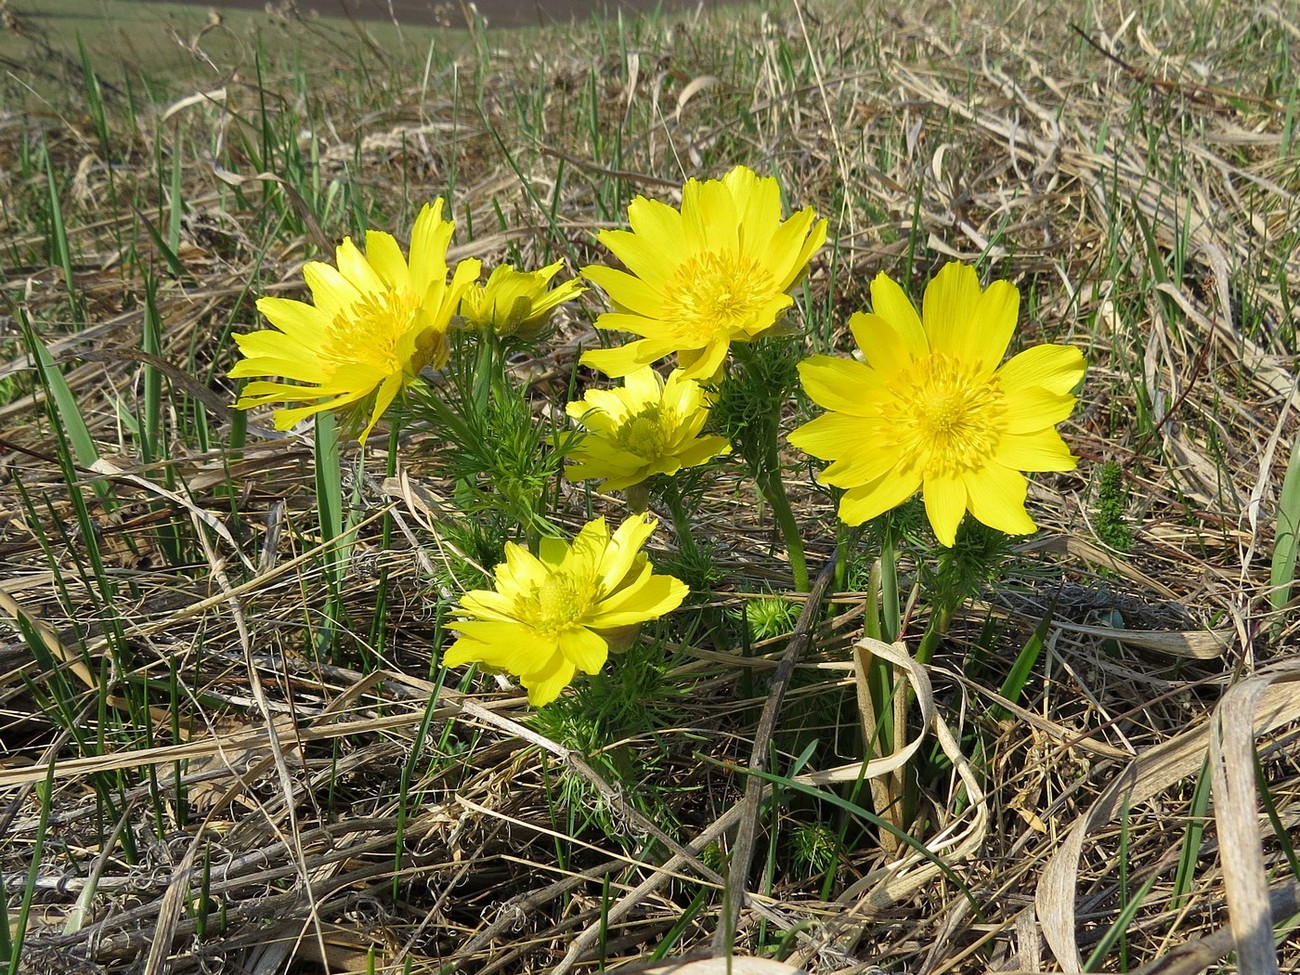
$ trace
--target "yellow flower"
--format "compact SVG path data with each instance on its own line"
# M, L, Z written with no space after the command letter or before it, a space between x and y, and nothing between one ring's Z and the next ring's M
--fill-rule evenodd
M337 267L321 262L308 262L303 274L315 304L277 297L259 298L257 308L275 328L234 336L244 358L231 369L230 377L282 377L289 382L257 381L246 384L236 405L240 410L266 404L305 403L297 407L275 410L276 429L287 430L306 417L327 410L350 409L359 419L370 413L358 438L362 443L401 389L415 380L426 365L441 368L448 359L447 328L463 292L480 275L478 260L461 261L449 282L446 255L455 224L442 218L442 198L422 208L412 229L409 266L395 238L386 232L368 231L364 256L348 236L336 250Z
M852 526L891 510L921 488L930 522L941 544L953 546L957 527L967 510L982 523L1010 534L1025 534L1036 529L1024 506L1028 483L1020 471L1069 471L1077 461L1054 428L1071 414L1076 399L1071 394L1087 368L1077 348L1043 344L1026 349L999 367L1018 321L1019 292L1008 282L996 282L983 292L973 268L950 262L926 288L921 319L897 283L881 272L872 283L873 314L855 313L849 324L866 362L817 355L799 364L802 383L813 401L831 411L791 433L789 442L815 457L835 461L820 475L823 483L847 489L838 509L841 519Z
M442 657L448 667L474 662L518 675L534 707L553 701L579 670L591 675L600 671L610 651L625 649L640 624L675 610L688 593L687 587L675 577L655 574L642 549L658 522L639 514L628 519L611 536L603 517L586 524L571 544L555 537L541 540L538 558L522 546L506 543L506 561L495 568L495 589L470 591L461 598L457 611L468 618L448 624L460 637Z
M575 298L585 290L578 279L568 281L551 290L547 290L550 281L563 266L562 260L534 272L517 271L510 265L500 265L493 270L485 285L472 284L461 299L460 314L471 327L490 328L503 337L516 336L525 339L534 338L541 330L559 305Z
M776 180L739 165L721 180L688 180L684 187L680 212L665 203L638 197L627 207L631 231L603 231L597 236L631 273L600 266L583 267L583 275L604 289L618 310L598 317L596 328L624 330L643 337L622 347L588 351L581 361L617 378L675 352L687 378L706 382L718 374L732 341L749 342L770 331L793 301L789 293L805 274L809 260L826 240L826 220L819 220L810 206L782 222L780 194Z
M568 403L566 413L590 432L570 455L577 463L566 469L566 478L573 481L605 478L605 490L623 490L658 474L672 475L682 468L694 467L731 450L724 437L699 435L710 413L700 385L684 377L679 369L671 373L666 382L649 366L627 375L621 389L587 391L583 400Z

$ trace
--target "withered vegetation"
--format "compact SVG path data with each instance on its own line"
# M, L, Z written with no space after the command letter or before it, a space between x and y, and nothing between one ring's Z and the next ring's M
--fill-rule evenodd
M191 69L161 75L104 47L58 48L48 21L10 0L0 102L0 838L11 972L571 972L704 951L766 956L814 972L1121 971L1300 970L1295 837L1300 809L1294 560L1300 482L1283 487L1297 427L1296 303L1300 285L1300 26L1287 5L1056 2L791 4L531 32L400 33L279 14L171 28ZM848 556L848 592L825 586L783 614L766 599L789 585L769 515L737 477L723 479L696 515L717 561L714 581L618 675L645 685L634 697L593 693L537 717L514 686L439 670L445 613L481 558L440 472L437 435L408 431L397 476L387 477L381 436L344 482L357 530L341 574L316 515L310 436L273 434L267 415L234 415L231 332L258 327L257 295L303 296L300 267L369 225L402 234L422 202L447 193L458 222L457 253L530 265L604 260L592 232L618 223L634 194L671 199L686 175L718 175L737 162L779 176L788 200L829 216L832 245L816 260L799 313L813 349L849 348L844 325L881 269L916 294L942 262L960 257L1023 291L1021 342L1082 345L1091 367L1065 435L1082 460L1076 473L1035 478L1029 505L1041 528L957 615L927 674L913 675L926 769L908 845L868 816L883 792L858 774L865 748L851 674L874 551L866 538ZM541 417L561 409L601 300L592 293L567 311L553 344L518 367ZM792 451L788 476L815 572L833 556L833 505ZM1012 663L1035 637L1044 646L1018 703L1001 697ZM923 592L907 610L903 644L913 648L929 613ZM587 518L582 491L563 486L560 509L574 526Z

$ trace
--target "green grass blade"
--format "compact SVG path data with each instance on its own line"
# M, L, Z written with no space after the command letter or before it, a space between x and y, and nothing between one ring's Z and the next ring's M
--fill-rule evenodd
M1294 581L1297 559L1297 552L1300 547L1300 442L1293 445L1279 499L1274 534L1274 544L1270 580L1270 603L1275 610L1281 610L1290 600Z
M1199 858L1202 840L1207 825L1210 793L1210 777L1208 773L1208 763L1204 763L1199 773L1193 793L1174 880L1174 888L1170 900L1170 909L1175 911L1181 909L1191 897L1195 881L1195 868Z
M1050 611L1036 628L1018 655L1002 685L1000 691L1002 697L1014 703L1018 701L1040 655L1053 618ZM990 709L990 715L996 720L1001 720L1010 716L1002 705L996 705Z
M46 346L37 335L25 313L19 310L24 340L35 365L39 382L44 387L51 404L51 421L66 440L71 450L71 459L81 468L90 468L101 456L80 410L80 406ZM97 495L104 500L110 495L108 485L102 480L96 479L92 484Z

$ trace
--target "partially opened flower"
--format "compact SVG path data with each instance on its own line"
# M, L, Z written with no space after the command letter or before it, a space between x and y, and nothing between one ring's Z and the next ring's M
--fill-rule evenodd
M782 222L778 182L738 165L721 180L688 180L683 189L681 211L659 201L638 197L628 206L629 231L601 231L598 239L626 266L627 272L601 266L583 267L583 275L604 289L617 309L596 319L596 328L624 330L643 337L621 347L588 351L581 361L617 378L675 352L687 378L708 381L717 374L733 341L749 342L770 331L793 301L789 292L803 279L809 260L826 240L826 224L809 206Z
M548 291L550 280L564 267L561 260L534 272L517 271L510 264L495 267L484 285L473 284L461 299L460 314L468 325L479 328L490 328L503 337L533 338L540 332L560 305L575 298L585 290L579 279L572 279Z
M663 616L678 607L689 591L676 577L655 574L642 549L658 522L641 514L628 519L611 535L602 517L587 524L571 544L556 538L542 539L537 558L524 547L507 542L505 550L506 561L495 568L495 589L467 592L455 610L465 618L448 624L460 637L444 654L443 663L451 667L473 662L518 675L534 707L552 702L579 670L593 675L603 667L609 652L627 648L641 623Z
M928 284L920 318L900 287L882 272L872 283L873 314L855 313L849 324L866 362L817 355L799 364L802 384L814 402L830 411L791 432L789 442L815 457L833 461L821 474L821 482L846 489L838 511L843 521L854 526L888 511L921 489L929 519L939 541L950 547L966 510L982 523L1010 534L1031 533L1036 527L1024 508L1028 484L1021 472L1072 471L1077 461L1054 428L1071 414L1076 400L1071 393L1086 372L1083 355L1076 347L1042 344L1027 349L1000 366L1018 320L1019 292L1008 282L995 282L983 291L972 267L951 262Z
M243 357L230 371L230 377L282 377L286 382L261 380L246 384L236 405L240 410L267 404L305 404L274 411L276 429L287 430L304 418L326 410L347 410L357 418L362 444L399 392L427 366L441 368L448 359L447 328L465 289L479 277L479 261L462 261L448 282L446 255L455 224L442 218L442 198L422 208L412 228L409 265L393 235L368 230L364 255L347 236L336 250L337 267L321 262L307 262L303 273L314 303L276 297L260 297L256 306L275 328L234 336Z
M604 478L606 490L623 490L639 483L656 474L671 475L682 469L697 466L731 450L724 437L699 435L710 413L701 387L676 370L665 381L649 366L626 375L622 389L589 390L581 401L569 402L566 413L590 432L569 455L576 463L566 468L566 478L573 481Z

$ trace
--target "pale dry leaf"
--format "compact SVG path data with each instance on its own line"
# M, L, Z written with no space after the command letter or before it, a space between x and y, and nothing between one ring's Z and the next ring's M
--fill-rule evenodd
M1269 705L1271 712L1262 716L1266 723L1281 718L1283 723L1300 717L1300 663L1290 661L1229 688L1216 709L1211 728L1210 770L1214 811L1230 921L1241 971L1266 975L1279 971L1273 940L1273 923L1258 811L1254 730L1260 719L1261 699L1272 686L1290 691L1288 696Z
M1076 893L1080 859L1090 836L1105 829L1123 805L1132 806L1144 801L1185 777L1197 773L1203 765L1210 742L1210 726L1206 724L1186 731L1140 754L1118 774L1082 816L1078 818L1040 876L1034 902L1043 933L1061 968L1071 975L1083 972L1077 941ZM1254 712L1254 733L1262 736L1300 717L1300 685L1292 675L1284 683L1272 678L1259 695ZM1300 671L1300 664L1289 662L1276 668L1293 675Z

